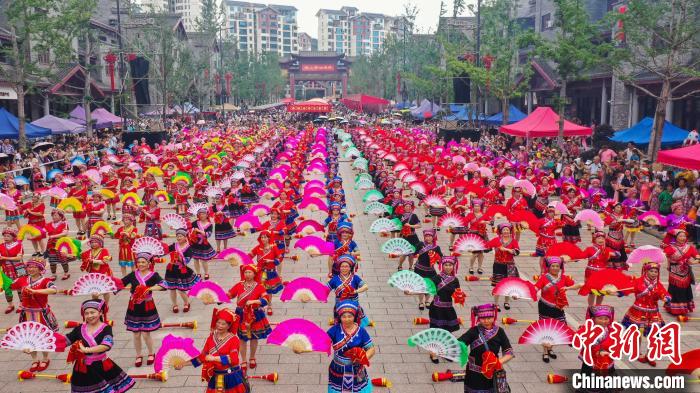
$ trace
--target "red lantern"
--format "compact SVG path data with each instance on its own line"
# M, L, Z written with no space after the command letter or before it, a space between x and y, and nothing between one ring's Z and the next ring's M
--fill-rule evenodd
M397 96L400 95L401 83L401 76L400 72L398 72L396 78L396 90Z
M617 24L617 31L615 37L617 41L622 42L625 40L625 34L623 30L624 24L622 19L618 19ZM623 5L619 7L618 12L621 15L626 13L627 11L627 5Z
M484 66L487 70L491 68L494 59L495 58L489 55L485 55L482 60L484 65Z
M116 54L109 52L104 58L104 59L107 63L108 69L108 73L110 77L111 89L113 92L115 89L115 81L114 79L115 65L117 58Z

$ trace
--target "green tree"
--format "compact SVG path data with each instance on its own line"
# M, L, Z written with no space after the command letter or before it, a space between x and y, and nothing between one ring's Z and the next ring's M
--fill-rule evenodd
M622 22L622 30L616 37L622 41L616 49L613 64L615 74L622 80L657 100L654 119L654 126L648 149L648 156L655 161L662 137L667 103L680 100L700 93L699 88L688 88L690 83L700 81L700 0L671 0L665 1L643 0L630 0L624 13L614 12L610 14L609 22L616 24L618 19ZM640 83L639 75L647 73L662 82L659 90Z
M162 98L162 116L164 120L175 93L178 84L172 80L178 64L178 57L184 45L184 38L175 27L177 20L161 10L152 9L148 12L139 16L139 35L130 39L129 45L135 48L136 52L147 59L151 65L149 69L150 82L154 83Z
M72 52L71 46L72 42L71 37L66 30L75 19L80 10L74 8L72 2L64 2L56 0L14 0L4 3L4 12L7 19L7 27L11 34L11 43L8 47L2 46L0 50L10 61L11 65L0 68L0 72L5 76L17 94L17 108L19 124L19 144L22 149L26 147L26 116L24 102L25 96L36 90L38 82L51 77L57 68L68 63ZM38 55L42 55L43 61L38 60Z
M462 14L466 8L466 5L465 0L453 0L453 17L455 18Z
M602 30L599 26L591 22L582 2L578 0L553 0L557 8L554 18L554 25L557 29L554 40L544 40L539 47L539 52L545 59L550 61L560 78L560 88L557 106L560 117L558 143L563 144L564 110L566 104L567 86L569 82L585 79L588 71L603 63L606 53L612 49L611 45L601 40Z
M514 17L517 10L517 3L513 0L491 0L484 3L481 8L482 17L481 42L481 49L482 59L478 63L475 58L470 61L459 60L458 55L464 53L462 48L456 48L452 45L445 44L447 49L448 68L454 76L467 73L477 86L500 101L503 114L503 125L508 123L508 109L511 99L522 95L527 87L532 73L529 58L533 53L532 48L535 42L534 34L530 31L524 30ZM521 62L520 52L528 53L527 58Z
M444 17L447 13L447 7L444 1L444 0L440 2L440 8L439 17Z
M91 109L93 98L91 95L92 77L92 72L99 72L100 70L92 64L91 58L100 58L97 38L95 34L95 30L91 25L90 21L97 4L97 0L71 0L64 2L68 7L73 10L71 23L67 23L68 32L71 37L78 41L77 52L73 54L73 59L78 61L85 71L85 78L83 88L83 95L82 104L85 110L86 133L90 139L93 135L93 122L91 116Z

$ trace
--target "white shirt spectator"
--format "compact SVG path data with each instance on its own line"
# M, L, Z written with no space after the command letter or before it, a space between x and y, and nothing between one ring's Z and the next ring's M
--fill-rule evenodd
M697 144L698 143L699 135L697 130L693 129L694 130L691 130L686 138L683 143L684 146Z

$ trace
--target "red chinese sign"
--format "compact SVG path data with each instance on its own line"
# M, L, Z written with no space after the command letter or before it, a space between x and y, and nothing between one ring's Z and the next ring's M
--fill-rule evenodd
M607 347L599 345L606 339L604 330L601 326L595 325L590 318L574 337L572 343L573 347L581 351L581 356L585 364L593 366L593 358L596 352L602 351L609 352L609 357L614 360L621 360L623 355L627 355L630 361L636 361L640 355L640 345L642 333L637 325L632 325L627 329L617 321L610 324L608 336L612 343ZM673 322L660 327L657 323L652 324L647 336L648 359L652 361L661 360L665 357L675 364L680 364L681 360L680 343L680 324Z
M336 68L335 64L301 64L301 72L325 73L329 73L336 72Z

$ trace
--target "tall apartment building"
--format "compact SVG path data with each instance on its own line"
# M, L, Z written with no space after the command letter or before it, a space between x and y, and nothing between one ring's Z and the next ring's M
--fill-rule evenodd
M281 56L299 52L297 16L297 9L292 6L256 3L237 1L226 1L225 6L227 13L227 27L228 35L236 40L239 50L251 53L276 52Z
M197 19L201 17L202 9L201 0L169 0L169 6L170 10L181 15L184 23L185 29L188 31L197 31Z
M316 14L318 21L318 49L322 51L333 51L350 56L356 56L369 55L381 49L386 38L392 35L402 37L408 25L403 17L395 17L374 13L360 12L356 7L343 7L339 10L320 9Z
M300 32L298 35L298 45L299 51L311 51L312 49L312 42L313 38L308 34L304 32Z

